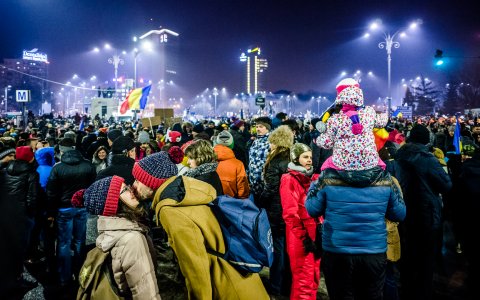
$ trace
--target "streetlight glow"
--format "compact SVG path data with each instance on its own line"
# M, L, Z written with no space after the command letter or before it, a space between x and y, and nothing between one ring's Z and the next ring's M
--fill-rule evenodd
M398 30L393 34L389 34L391 33L383 31L383 35L384 41L380 42L377 46L381 49L385 49L387 53L387 66L388 78L387 93L388 111L387 111L389 118L391 111L391 54L392 48L400 48L400 43L394 39L398 36L403 37L407 35L402 31L400 31L404 29L402 28ZM416 28L417 25L422 23L419 18L415 23L413 23L409 26L410 28ZM374 24L379 24L380 20L376 20L371 26L370 24L370 29L377 29L377 25ZM412 24L416 24L413 27Z

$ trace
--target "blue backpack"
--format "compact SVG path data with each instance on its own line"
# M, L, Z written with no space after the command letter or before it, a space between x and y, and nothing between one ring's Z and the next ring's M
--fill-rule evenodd
M265 209L260 209L254 204L253 199L238 199L223 195L218 197L209 204L220 225L226 246L226 254L219 253L210 249L206 249L210 253L222 257L234 266L238 270L242 272L257 273L261 271L263 267L270 267L273 260L273 243L270 225Z

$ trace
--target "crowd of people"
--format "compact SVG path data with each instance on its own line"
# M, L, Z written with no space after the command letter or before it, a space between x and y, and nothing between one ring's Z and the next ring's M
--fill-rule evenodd
M5 238L1 246L1 294L14 296L37 287L39 278L30 276L28 269L41 261L47 278L67 297L74 297L83 280L80 271L89 251L95 248L112 255L111 265L118 290L134 299L287 299L316 299L321 273L325 280L329 299L433 299L433 275L447 246L442 233L447 223L455 234L455 250L464 254L469 263L468 283L480 282L478 257L474 253L474 216L478 209L480 173L480 119L472 116L419 116L412 120L390 118L363 104L363 91L355 80L345 80L337 85L336 105L325 115L310 119L293 118L282 112L273 117L263 116L247 120L236 118L179 123L149 127L136 122L116 122L110 119L31 117L25 128L19 128L10 120L0 119L0 226ZM250 197L257 206L266 210L271 227L274 257L266 275L241 273L227 261L211 252L224 253L226 249L220 227L208 204L220 195L228 195L241 201ZM373 133L381 128L387 133L382 136Z

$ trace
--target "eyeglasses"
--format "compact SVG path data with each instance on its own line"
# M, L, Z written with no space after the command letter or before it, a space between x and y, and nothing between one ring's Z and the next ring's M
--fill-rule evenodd
M125 185L125 187L120 191L120 195L121 195L127 191L133 192L132 191L132 190L130 186L129 185Z

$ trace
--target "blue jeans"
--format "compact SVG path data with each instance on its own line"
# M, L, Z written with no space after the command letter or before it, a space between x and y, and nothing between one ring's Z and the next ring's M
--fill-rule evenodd
M72 263L71 250L73 249L74 256L73 259L73 263L75 275L77 276L84 258L85 254L86 227L87 217L87 212L85 208L70 208L64 210L58 211L57 218L57 249L58 269L60 281L61 284L68 284L72 279Z

